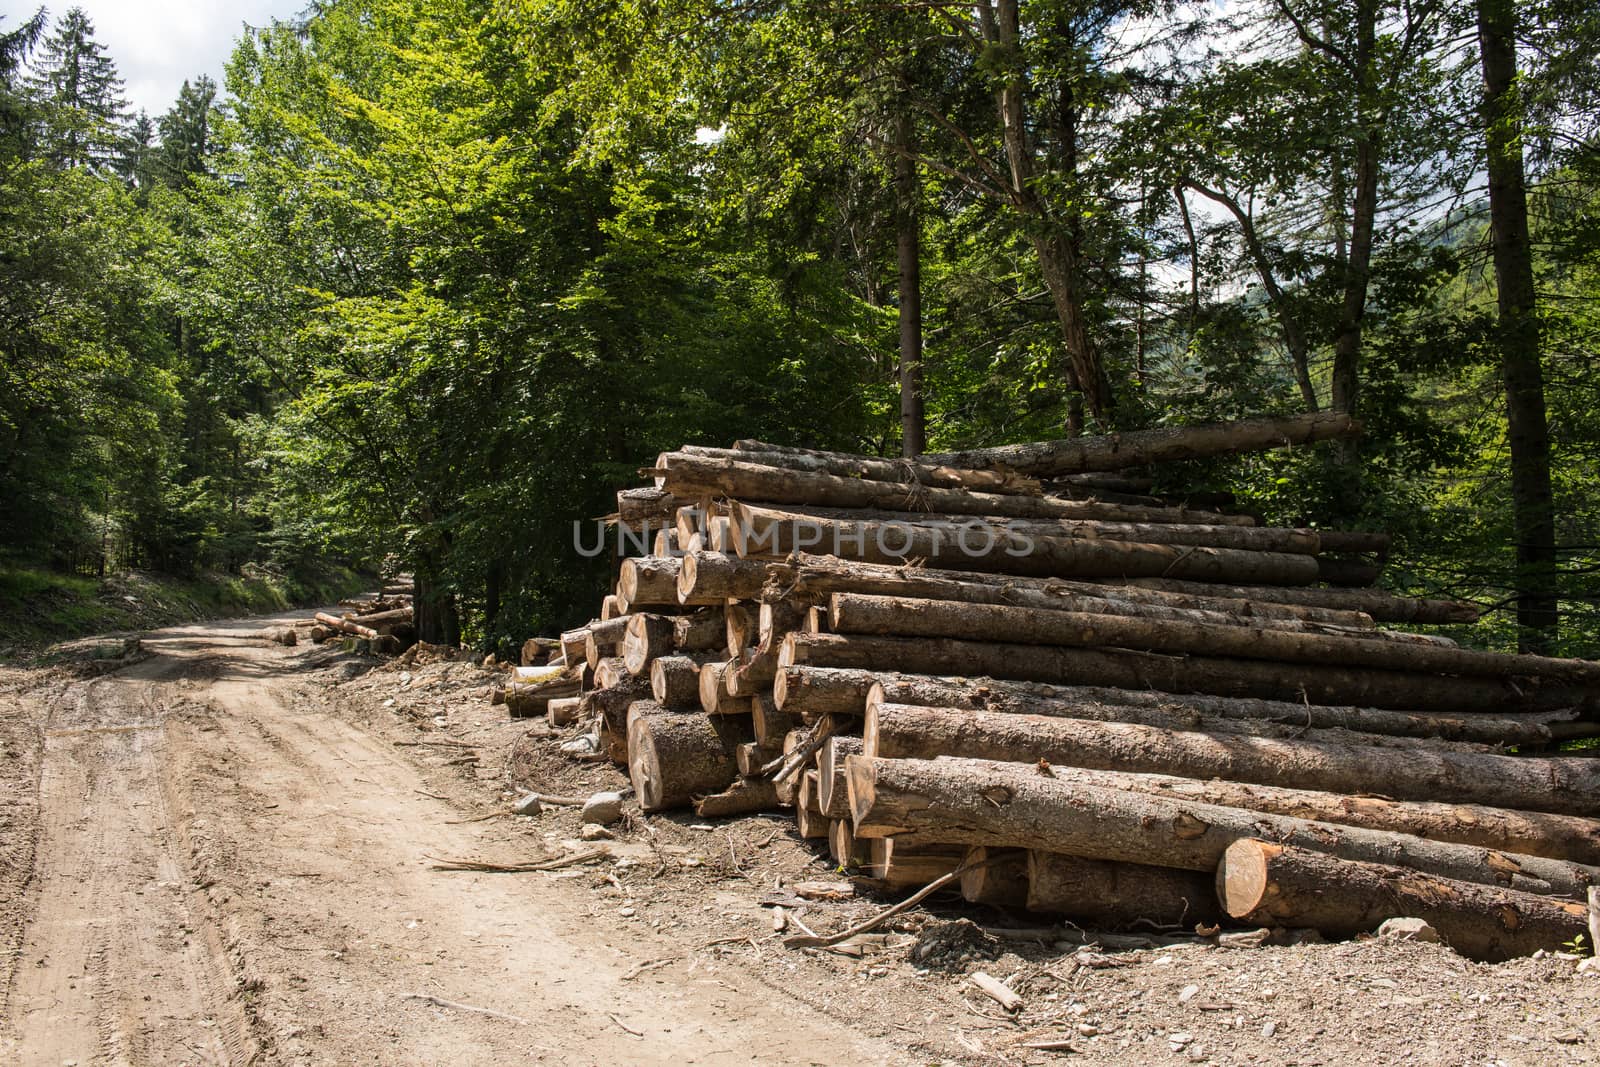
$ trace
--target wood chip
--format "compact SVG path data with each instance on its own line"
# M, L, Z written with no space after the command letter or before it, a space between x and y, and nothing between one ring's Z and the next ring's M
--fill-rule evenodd
M1016 1012L1021 1008L1024 998L997 979L979 970L970 975L969 980L979 989L1002 1006L1008 1012Z

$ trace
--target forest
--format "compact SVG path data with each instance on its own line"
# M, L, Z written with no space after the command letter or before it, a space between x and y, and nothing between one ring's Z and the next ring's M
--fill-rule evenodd
M1347 411L1366 425L1360 442L1192 463L1168 492L1230 492L1272 523L1393 531L1397 544L1383 581L1398 592L1471 598L1492 610L1462 638L1479 647L1596 655L1600 634L1600 10L1586 0L916 0L617 0L325 0L290 20L241 32L221 86L196 76L161 116L129 113L115 61L78 8L0 27L0 565L95 575L128 568L182 575L310 575L331 562L414 573L433 640L499 650L587 617L610 566L574 550L574 522L604 516L660 450L746 438L888 456L1269 414Z

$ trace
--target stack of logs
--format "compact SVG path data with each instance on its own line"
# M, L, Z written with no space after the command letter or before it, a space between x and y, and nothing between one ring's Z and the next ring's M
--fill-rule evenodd
M407 647L415 640L414 612L411 594L398 588L386 588L380 596L342 601L340 606L345 609L338 615L320 611L316 613L309 634L312 641L319 644L337 637L346 638L357 644L361 651L388 653Z
M562 635L555 678L527 683L514 711L589 730L596 753L626 765L644 811L692 806L701 818L791 807L801 833L890 890L956 873L967 899L1105 926L1207 927L1227 920L1355 935L1398 915L1424 918L1461 953L1491 960L1559 946L1585 931L1584 893L1600 876L1600 759L1545 754L1560 740L1599 734L1600 663L1466 651L1447 638L1379 629L1379 623L1450 624L1476 619L1472 604L1397 597L1371 587L1388 548L1384 534L1261 527L1254 518L1149 497L1146 483L1113 472L1174 460L1317 441L1359 432L1347 416L1317 415L1015 446L899 461L740 442L731 449L687 447L657 459L653 486L619 493L619 542L644 554L622 559L615 591L591 625Z

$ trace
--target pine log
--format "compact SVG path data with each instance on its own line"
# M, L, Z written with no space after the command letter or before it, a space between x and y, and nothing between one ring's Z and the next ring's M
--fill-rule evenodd
M798 795L803 775L791 775L776 782L780 803L786 806L795 806L798 801ZM785 735L782 747L786 757L806 744L809 739L809 730L794 729Z
M651 471L666 488L679 495L759 501L781 504L912 513L923 512L1015 518L1205 523L1223 525L1254 525L1254 519L1172 508L1135 508L1128 506L870 481L826 474L781 470L749 463L667 454L667 466Z
M625 667L630 674L638 675L648 671L651 661L672 649L674 628L672 620L664 616L637 612L629 619L622 644L622 656Z
M619 656L609 656L601 659L594 665L594 680L596 687L602 689L615 687L631 677L631 673L627 671L624 660Z
M1143 718L1116 709L1138 709L1167 716L1173 728L1186 719L1192 727L1228 731L1217 720L1238 720L1247 724L1274 723L1295 730L1337 730L1418 740L1439 739L1501 746L1546 743L1553 737L1548 723L1571 717L1573 712L1534 713L1516 717L1499 717L1476 714L1449 715L1347 707L1329 707L1290 702L1193 694L1181 695L1093 686L1061 686L984 678L934 678L917 675L883 675L869 691L860 711L880 702L1091 718L1103 721L1136 721L1151 725L1167 725L1153 718ZM803 687L812 668L790 668L780 675ZM1099 713L1083 714L1082 708L1103 709Z
M617 654L626 636L627 627L632 615L618 615L607 619L591 623L585 642L585 659L592 668L602 659Z
M1251 582L1272 585L1302 585L1318 580L1316 557L1294 554L1013 533L979 525L966 537L916 522L914 516L887 522L813 518L757 505L734 504L735 519L732 531L737 552L743 558L819 549L843 558L881 564L897 564L916 559L948 569L1042 577L1110 577L1171 576L1204 581Z
M699 707L699 674L703 663L708 661L688 656L673 655L660 657L652 661L650 667L651 690L655 700L664 707L676 710L691 710Z
M600 616L600 621L611 621L627 614L626 610L623 606L619 597L614 593L603 598Z
M822 815L816 804L817 777L815 771L808 771L798 776L799 782L795 802L797 829L801 837L809 839L827 838L829 829L829 820Z
M1033 848L1087 857L1211 872L1233 840L1262 837L1355 860L1397 864L1439 876L1548 894L1576 896L1589 884L1600 884L1600 868L1493 851L1415 837L1084 785L1054 777L1037 767L964 760L893 760L854 756L846 759L853 820L857 837L890 836L910 832L971 844Z
M675 528L667 527L656 532L650 555L657 557L676 557L680 554Z
M766 578L766 567L764 563L718 552L694 552L681 557L678 584L678 594L681 602L697 599L751 599L761 594Z
M992 849L981 845L968 847L962 862L964 870L960 880L962 895L965 900L1007 909L1026 909L1028 898L1028 852L1020 849ZM894 839L875 838L871 841L890 841Z
M1383 571L1382 565L1361 561L1336 558L1325 556L1317 556L1318 580L1332 586L1349 587L1367 587L1376 584Z
M622 490L617 493L617 518L623 524L633 526L670 520L685 502L658 487L650 486Z
M1111 649L1088 649L956 640L826 634L791 634L785 640L779 670L794 665L858 668L921 674L960 674L1063 684L1081 684L1284 700L1303 700L1311 704L1366 706L1392 709L1455 712L1497 712L1573 708L1594 701L1590 691L1528 682L1517 686L1495 679L1450 677L1328 664L1304 664L1289 672L1280 664L1255 660L1197 656L1167 656Z
M1037 481L1008 472L963 470L900 459L888 459L839 453L744 449L723 449L698 446L685 446L677 451L685 455L714 459L725 459L771 467L836 475L849 478L896 483L914 483L932 487L1025 496L1041 496L1041 487ZM657 467L665 466L658 458Z
M1380 793L1399 800L1430 800L1586 816L1600 815L1600 759L1507 756L1489 753L1408 749L1169 730L1137 724L880 703L869 708L863 726L863 754L876 757L930 759L943 755L1026 763L1041 761L1078 767L1263 784L1293 782L1297 787L1335 793Z
M725 624L724 610L720 607L705 607L690 614L673 617L672 647L674 651L691 653L710 652L719 649L724 644Z
M787 733L800 725L797 717L779 709L769 693L752 697L752 724L757 741L766 747L780 748Z
M551 699L547 705L547 720L552 727L562 727L570 725L577 721L579 709L582 700L579 696Z
M832 629L839 634L883 634L1082 647L1113 647L1310 664L1335 663L1380 669L1497 678L1548 678L1577 685L1600 687L1600 663L1584 660L1506 654L1368 639L1360 636L1294 633L1260 627L1221 626L1171 619L1157 620L932 600L836 593L831 596L829 616Z
M377 641L381 636L378 631L346 618L338 617L325 612L316 612L315 617L316 621L333 630L369 641Z
M1557 951L1584 931L1585 909L1582 904L1438 877L1395 866L1337 858L1327 854L1273 842L1245 839L1230 844L1216 873L1216 892L1230 916L1256 924L1313 928L1334 936L1348 936L1371 931L1388 918L1413 917L1427 921L1448 945L1469 958L1493 962L1529 955L1539 950Z
M586 644L590 632L588 626L562 632L560 639L562 652L568 664L573 665L586 661Z
M701 796L694 801L694 810L700 818L724 818L775 810L780 807L774 784L766 779L739 777L724 791Z
M725 609L725 631L724 638L726 650L730 656L736 656L743 650L755 644L758 624L758 605L729 602Z
M593 689L583 695L578 714L579 719L585 722L600 721L611 735L626 744L628 715L633 704L649 698L649 687L642 679L624 674L622 681L615 685Z
M1426 801L1399 801L1377 796L1354 796L1306 789L1215 780L1209 781L1119 770L1096 770L1052 764L1050 774L1061 781L1362 828L1600 867L1600 820L1558 814Z
M738 775L733 751L744 740L733 720L716 719L694 712L671 712L650 701L635 701L627 715L627 737L630 780L644 812L655 812L687 806L694 797L724 791Z
M701 666L697 680L699 701L702 710L707 714L716 714L718 705L726 697L722 677L727 667L727 662L713 661Z
M817 758L818 780L818 801L823 813L832 818L848 818L850 814L847 779L845 773L845 757L863 752L863 743L860 737L835 734L827 738L819 750Z
M757 740L739 745L736 754L736 762L740 775L749 777L760 776L760 772L770 761L784 755L780 738L780 744L772 746L763 745Z
M808 601L797 598L787 598L782 600L764 601L758 605L757 642L765 647L773 644L788 633L803 628L811 605Z
M1347 414L1331 412L1167 428L923 455L919 462L973 469L1007 469L1037 477L1053 477L1082 472L1119 470L1159 463L1265 450L1332 439L1347 439L1361 435L1361 424Z
M1226 586L1162 577L1129 579L1128 584L1136 587L1182 595L1207 595L1364 612L1379 622L1426 624L1472 623L1480 617L1478 605L1462 601L1405 598L1376 589L1346 589L1290 588L1282 586Z
M879 882L882 888L889 891L922 887L958 869L965 859L966 849L960 845L921 842L913 843L888 838L858 839L866 842L869 857L861 873Z
M1027 852L1027 910L1066 917L1076 923L1101 928L1123 929L1138 925L1193 928L1197 924L1213 925L1222 916L1211 873L1067 855L1035 849Z
M1374 627L1372 618L1362 613L1207 596L1188 596L1141 588L1010 575L991 575L968 571L864 563L795 552L786 560L766 563L767 595L824 598L830 593L843 592L1071 610L1095 610L1110 614L1135 614L1150 617L1182 617L1241 625L1277 620L1366 630ZM1106 605L1126 606L1119 610Z
M519 651L519 663L523 666L547 665L552 656L561 654L562 645L559 639L534 637L526 640Z
M505 703L511 717L522 718L546 716L550 700L575 696L579 694L580 682L576 676L562 676L548 681L533 683L513 683L506 688Z
M828 836L830 856L839 867L859 867L869 863L871 854L870 841L866 839L855 839L848 817L842 818L828 817Z
M763 651L745 647L733 660L729 661L723 673L723 686L727 695L735 697L749 697L770 694L773 680L776 672L777 650Z
M696 535L705 535L707 520L718 510L714 504L706 503L699 503L680 507L675 513L673 521L679 543L685 546L694 539Z

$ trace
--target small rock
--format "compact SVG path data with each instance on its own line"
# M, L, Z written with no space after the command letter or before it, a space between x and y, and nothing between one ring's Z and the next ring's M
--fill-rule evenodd
M1186 1053L1187 1057L1193 1062L1200 1062L1206 1059L1206 1053L1203 1047L1199 1045L1192 1045L1187 1048Z
M1577 973L1584 974L1592 974L1600 976L1600 957L1590 957L1580 961L1577 965Z
M1200 991L1200 986L1192 984L1185 987L1179 994L1178 1001L1181 1004L1188 1004Z
M1099 1030L1096 1026L1086 1023L1078 1023L1075 1028L1081 1036L1092 1037L1099 1034Z
M584 823L607 825L620 820L622 812L622 796L615 792L600 792L591 796L584 804L581 816Z
M559 748L564 754L575 755L585 755L595 753L598 749L597 739L592 735L584 735L574 740L565 742Z
M402 686L406 686L409 685L412 679L410 672L402 672L399 676L399 681Z
M585 841L612 840L615 835L607 828L598 824L585 824L580 831L580 838Z
M1576 1044L1584 1042L1584 1036L1580 1031L1574 1030L1553 1033L1551 1036L1554 1041L1564 1044Z
M543 806L537 793L530 793L516 801L512 808L515 814L531 816L541 814Z
M1261 1033L1264 1038L1272 1038L1276 1032L1277 1028L1275 1021L1267 1021L1262 1028Z
M1382 923L1378 929L1378 936L1399 940L1411 940L1430 943L1437 943L1441 940L1436 930L1423 919L1405 917L1388 919Z

